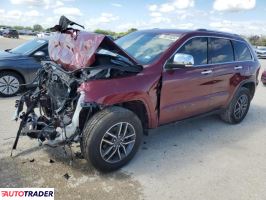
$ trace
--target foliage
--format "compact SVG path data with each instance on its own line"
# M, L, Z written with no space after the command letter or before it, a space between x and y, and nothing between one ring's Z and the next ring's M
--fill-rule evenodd
M250 36L248 39L252 45L257 46L266 46L266 37L264 36L258 36L254 35L256 36Z
M42 26L38 24L35 24L33 27L34 32L35 31L39 31L37 32L42 31L44 30Z
M136 28L132 28L127 31L125 32L119 32L119 33L108 30L97 29L93 32L100 34L108 35L113 37L114 38L118 38L123 36L127 34L138 30Z

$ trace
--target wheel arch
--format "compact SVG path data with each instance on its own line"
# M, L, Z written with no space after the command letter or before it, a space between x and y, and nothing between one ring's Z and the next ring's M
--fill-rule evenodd
M18 75L22 78L24 84L25 82L26 84L25 76L24 78L23 74L16 70L12 69L0 69L0 73L5 72L10 72L14 73Z
M129 101L121 103L116 106L119 106L125 108L131 111L136 114L142 123L143 129L146 130L149 128L149 117L147 109L145 105L142 101L138 100L132 100L134 101ZM146 133L146 132L147 131L143 132Z
M252 98L253 98L255 93L256 85L254 82L250 81L249 82L245 82L239 87L242 87L246 88L250 91L251 97Z

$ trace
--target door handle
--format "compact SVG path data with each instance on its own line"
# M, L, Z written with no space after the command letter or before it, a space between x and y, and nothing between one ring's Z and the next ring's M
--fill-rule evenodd
M239 70L244 68L241 66L237 66L233 68L236 70Z
M214 71L210 70L204 70L206 71L202 71L201 74L203 75L207 75L212 73Z

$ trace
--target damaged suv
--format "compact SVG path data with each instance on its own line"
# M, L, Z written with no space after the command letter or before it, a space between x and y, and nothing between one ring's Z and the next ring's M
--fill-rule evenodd
M25 93L16 103L17 110L14 119L22 119L13 148L16 149L19 135L27 135L51 146L57 146L79 142L84 157L96 168L102 171L110 171L118 169L131 160L141 143L143 134L147 133L147 130L169 123L207 114L219 114L224 121L233 124L241 122L246 116L257 85L260 65L250 45L238 35L206 30L164 30L156 29L133 32L115 41L105 36L65 27L59 23L57 31L49 41L49 54L52 61L43 61L43 67L38 72L36 79L38 87ZM25 104L26 110L22 111Z

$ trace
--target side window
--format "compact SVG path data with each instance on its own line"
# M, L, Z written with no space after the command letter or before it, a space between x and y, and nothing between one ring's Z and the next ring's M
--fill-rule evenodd
M188 41L181 47L177 53L183 53L188 54L193 56L194 60L194 65L198 65L207 64L207 48L208 44L207 39L206 37L201 37L203 38L197 37L199 38L194 38Z
M40 50L44 52L47 57L49 55L48 50L48 46L46 44L45 46L40 49Z
M243 61L252 60L252 57L249 49L247 45L243 42L236 41L232 41L233 43L235 55L236 60L239 61Z
M234 61L234 57L232 45L230 40L221 38L210 38L209 41L209 63L216 64L214 63L219 63L230 62Z

